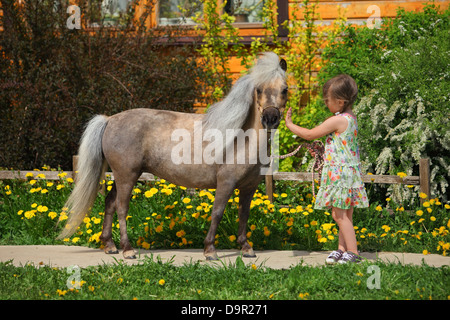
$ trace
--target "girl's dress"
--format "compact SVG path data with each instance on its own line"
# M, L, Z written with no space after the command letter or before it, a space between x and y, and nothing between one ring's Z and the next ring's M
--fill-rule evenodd
M357 207L361 208L369 206L366 191L362 181L359 150L357 137L358 131L356 118L347 113L337 115L347 118L348 124L347 129L340 134L335 132L328 135L325 144L324 163L322 171L320 187L315 200L315 209L327 209L333 207L344 209L349 209L352 207Z

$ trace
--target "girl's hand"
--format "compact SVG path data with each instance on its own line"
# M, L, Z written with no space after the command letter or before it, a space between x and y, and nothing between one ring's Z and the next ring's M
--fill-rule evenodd
M286 124L286 126L287 126L293 123L292 120L292 112L291 108L289 108L286 114L285 120Z

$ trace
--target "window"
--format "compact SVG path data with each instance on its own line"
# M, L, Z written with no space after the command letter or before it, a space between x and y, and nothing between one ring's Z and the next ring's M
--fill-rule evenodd
M230 15L234 15L236 18L236 22L262 22L262 12L264 1L262 0L227 0L224 10Z
M111 26L115 26L119 24L122 17L128 13L129 11L132 0L101 0L101 15L103 19L103 24L106 26L110 25Z
M200 0L159 0L159 13L158 24L163 26L166 25L175 25L179 24L190 25L195 24L192 18L197 14L202 12L202 4Z
M194 24L193 17L202 11L202 4L200 0L159 0L159 14L158 23L159 25ZM230 15L234 15L236 18L236 22L262 22L262 11L264 3L264 0L223 0L227 2L224 7L224 11Z

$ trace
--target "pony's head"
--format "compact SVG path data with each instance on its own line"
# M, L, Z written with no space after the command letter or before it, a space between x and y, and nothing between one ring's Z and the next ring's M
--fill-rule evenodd
M287 101L287 95L286 72L287 66L285 60L278 57L278 55L272 52L267 52L262 54L248 73L237 80L226 97L213 105L208 110L204 122L204 129L218 129L225 135L226 129L241 129L247 119L252 106L256 108L259 113L261 120L261 125L266 129L276 129L280 123L281 117Z
M276 53L269 52L263 55L252 69L249 75L253 79L254 85L254 102L260 114L262 126L266 129L277 129L287 102L288 88L286 81L287 62L283 59L280 60Z

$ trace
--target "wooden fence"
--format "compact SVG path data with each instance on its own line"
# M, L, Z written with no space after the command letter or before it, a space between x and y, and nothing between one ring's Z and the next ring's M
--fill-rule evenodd
M420 191L426 194L430 199L430 160L427 158L419 160L419 176L407 176L402 178L396 175L363 175L363 182L366 183L391 184L420 185ZM306 172L276 172L271 175L267 175L265 179L266 185L266 193L268 196L270 201L273 202L273 181L276 180L292 181L307 182L312 182L313 174ZM40 173L45 175L45 179L50 180L59 180L58 171L14 171L0 171L0 180L27 179L27 174L31 172L34 176ZM64 171L67 173L66 178L76 178L76 171L78 160L78 156L73 156L73 167L74 171ZM154 181L158 179L153 175L148 173L144 173L140 176L139 181ZM314 177L317 181L321 180L318 174L314 173ZM113 173L107 172L106 174L111 176L111 179L114 179ZM421 197L422 203L424 201ZM100 191L104 192L104 189Z
M396 175L363 175L362 179L364 183L393 184L418 185L420 186L420 191L426 194L430 199L430 161L427 157L426 159L420 159L419 164L419 176L406 176L402 178ZM276 172L271 175L266 175L266 192L271 202L273 201L273 181L276 180L295 181L304 182L312 182L313 174L304 172ZM314 178L316 181L320 181L320 176L316 173L314 173ZM424 201L421 197L422 203Z

